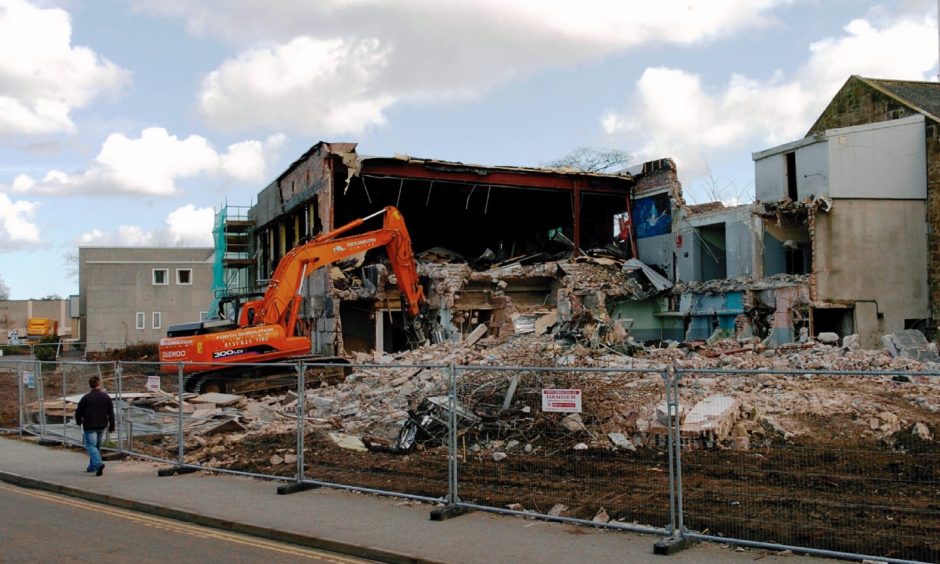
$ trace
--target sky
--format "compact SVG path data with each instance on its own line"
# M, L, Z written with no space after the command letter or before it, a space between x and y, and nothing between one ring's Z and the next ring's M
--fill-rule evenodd
M753 200L754 167L751 153L801 138L850 74L889 79L938 80L937 0L657 0L277 0L0 0L0 278L14 300L77 294L76 258L79 246L210 246L214 215L223 205L252 206L258 193L316 141L356 141L361 155L408 155L491 165L541 166L582 146L628 152L633 164L665 157L675 159L688 202Z

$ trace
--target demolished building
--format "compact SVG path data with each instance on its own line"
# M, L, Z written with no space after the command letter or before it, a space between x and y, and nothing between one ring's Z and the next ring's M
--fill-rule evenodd
M631 171L609 174L544 168L496 167L408 157L368 157L357 154L355 143L317 143L264 190L244 218L217 223L217 256L222 262L223 279L241 283L215 285L221 303L261 292L283 254L306 239L391 204L404 214L437 325L434 341L458 340L482 324L491 335L502 336L558 328L596 342L623 342L629 328L609 318L610 302L649 299L672 285L664 275L638 262L624 268L625 261L637 258L635 230L670 230L671 210L682 197L674 163L668 159L649 162ZM363 258L313 272L304 288L306 325L314 353L331 356L369 351L391 351L405 349L399 296L382 261ZM644 214L644 225L636 226L634 206Z

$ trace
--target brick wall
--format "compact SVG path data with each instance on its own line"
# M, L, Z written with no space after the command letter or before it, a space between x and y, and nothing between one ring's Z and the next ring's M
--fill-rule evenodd
M854 126L903 118L917 114L917 112L852 76L844 85L812 127L807 135L835 128ZM927 199L926 203L928 228L928 280L931 314L934 319L940 318L940 236L940 163L940 126L929 118L925 121L927 161Z

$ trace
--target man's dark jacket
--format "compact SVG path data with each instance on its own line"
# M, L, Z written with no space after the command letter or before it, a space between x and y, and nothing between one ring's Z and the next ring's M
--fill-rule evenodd
M109 395L99 389L93 389L80 399L75 415L76 423L81 426L87 431L108 428L112 433L115 429L115 419L112 401Z

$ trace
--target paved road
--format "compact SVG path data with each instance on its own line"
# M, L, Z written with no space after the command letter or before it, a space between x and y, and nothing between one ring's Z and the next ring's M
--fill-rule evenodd
M313 562L337 564L358 563L365 561L329 553L196 526L39 491L0 484L0 562L135 562L135 564L177 562L233 563L238 562Z

